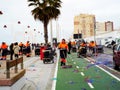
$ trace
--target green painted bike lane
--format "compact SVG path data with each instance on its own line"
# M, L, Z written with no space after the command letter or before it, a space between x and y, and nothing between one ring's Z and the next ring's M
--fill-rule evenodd
M60 63L59 61L58 65L58 69L57 76L56 81L57 79L56 85L56 89L54 90L120 90L120 82L119 78L118 80L111 76L110 75L99 68L94 64L92 64L85 59L83 58L77 58L77 57L76 53L71 53L73 54L68 55L67 62L68 64L74 66L71 68L65 68L67 69L61 68Z

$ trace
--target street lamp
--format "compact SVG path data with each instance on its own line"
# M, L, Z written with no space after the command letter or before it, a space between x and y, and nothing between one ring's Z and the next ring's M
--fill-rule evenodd
M94 41L96 45L96 21L95 16L93 20L94 22ZM95 44L95 57L97 53L97 49L96 51L97 48Z

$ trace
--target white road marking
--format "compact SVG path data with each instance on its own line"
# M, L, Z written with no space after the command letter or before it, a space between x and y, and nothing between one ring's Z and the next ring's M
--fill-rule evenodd
M97 67L108 74L112 77L119 81L120 81L120 79L114 75L104 69L97 65L94 65Z
M79 66L76 66L76 68L79 68Z
M106 70L101 67L97 65L94 65L97 67L108 74L109 75L119 81L120 81L120 79ZM90 59L89 61L86 57L85 59L90 62ZM91 63L93 63L92 61ZM95 63L94 62L94 64L95 64Z
M76 64L76 62L73 62L73 64Z
M94 88L94 86L90 83L88 83L88 84L90 88Z
M55 78L57 79L57 74L58 68L59 55L60 57L59 52L57 52L57 57L58 55L56 65L55 69L56 68L55 70L54 77ZM55 90L56 88L56 80L53 80L52 87L52 89L50 90Z
M85 75L82 71L81 74L82 76L86 76Z

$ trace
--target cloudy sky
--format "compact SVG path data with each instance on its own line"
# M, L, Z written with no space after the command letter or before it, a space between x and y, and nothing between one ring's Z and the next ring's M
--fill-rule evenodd
M4 12L3 13L3 15L0 15L0 42L4 41L7 42L15 41L26 40L31 38L31 40L41 42L43 41L43 24L39 21L35 21L31 13L32 8L30 7L28 7L28 3L27 0L1 0L0 5L0 11ZM60 39L61 38L65 37L64 38L68 39L72 33L74 28L73 21L75 15L78 15L82 13L89 14L93 14L96 16L96 20L100 22L109 21L113 21L114 23L114 28L116 29L120 28L120 10L119 12L120 6L120 0L62 0L63 4L62 2L61 14L59 17L58 21L53 21L52 26L53 24L53 35L54 37L58 36L57 34L56 33L56 29L59 30L60 36L59 34ZM29 32L27 36L25 33L25 31ZM7 28L3 28L4 25L7 25ZM20 23L22 24L18 24L18 21L22 22ZM48 26L48 30L50 30L50 26ZM36 29L35 33L34 30L34 29ZM30 26L30 28L27 27ZM39 32L41 33L36 33ZM50 33L49 36L50 38ZM11 32L12 31L14 32Z

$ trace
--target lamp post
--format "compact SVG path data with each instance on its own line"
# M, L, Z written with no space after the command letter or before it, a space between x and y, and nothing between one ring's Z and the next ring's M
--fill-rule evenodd
M52 20L50 20L50 24L51 36L51 46L54 46L52 44L54 43L52 41L53 37L52 26Z
M85 26L86 20L85 22L85 17L83 15L82 20L82 28L81 32L82 34L82 38L86 37L85 36Z
M96 20L94 16L94 39L95 45L96 43ZM95 46L95 57L97 52L96 49L96 45Z

